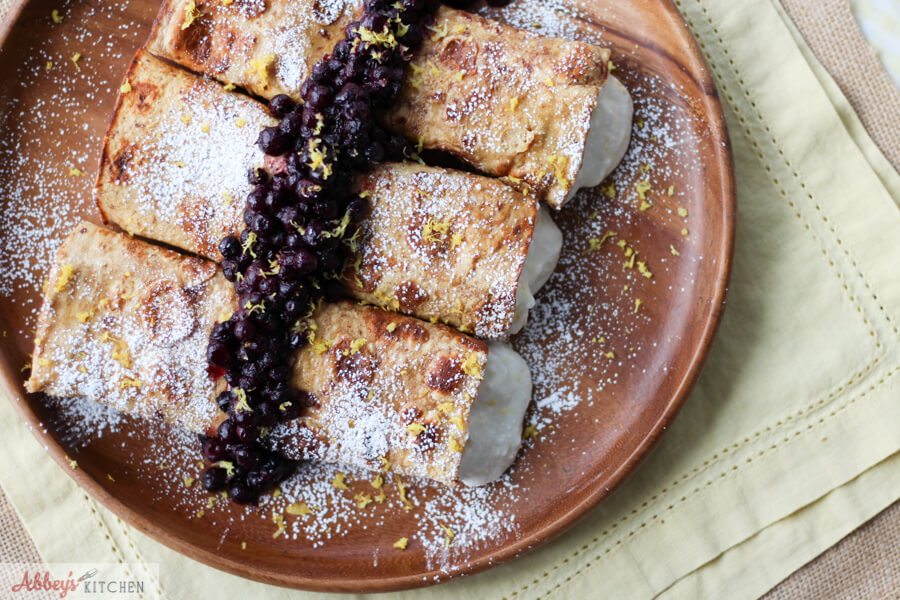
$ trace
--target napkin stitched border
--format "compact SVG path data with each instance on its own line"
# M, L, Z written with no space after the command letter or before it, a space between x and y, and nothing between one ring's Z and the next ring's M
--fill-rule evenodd
M884 358L883 346L868 316L868 312L850 288L848 280L833 260L826 241L815 234L808 220L790 197L781 181L772 174L772 166L766 162L758 140L724 80L714 56L723 56L730 64L731 72L767 134L772 134L729 54L727 47L702 0L694 0L703 13L721 51L718 55L709 52L693 21L683 10L682 0L674 0L697 39L720 89L741 125L746 136L775 187L816 242L829 266L835 274L845 294L855 307L874 342L876 353L868 363L831 389L824 397L731 445L725 447L668 485L664 486L638 509L635 509L569 556L574 558L601 545L604 538L617 529L619 525L646 515L651 504L661 496L684 485L688 480L704 474L741 448L753 446L773 438L787 425L796 420L799 428L754 456L758 459L804 433L800 419L813 416L820 409L828 407L835 398L868 375ZM546 596L550 596L601 557L651 523L662 521L661 515L674 509L691 495L739 470L739 465L732 465L668 506L652 515L608 545L588 562L550 590ZM809 191L804 180L786 156L774 135L770 143L781 157L785 167L814 206L818 217L831 233L844 255L853 267L857 278L877 303L877 297L822 208ZM138 550L126 526L117 518L115 523L107 523L99 511L96 502L72 483L73 488L81 493L83 502L100 525L117 561L122 564L127 564L111 530L115 529L127 542L138 561L148 573L146 560ZM819 425L881 386L900 369L897 365L866 390L834 408L829 414L819 418ZM571 560L567 556L531 583L538 584ZM878 310L896 334L898 329L883 306L879 305ZM509 595L514 597L528 590L530 585L526 584ZM159 580L154 578L155 587L160 596L165 596ZM813 430L818 423L807 423L805 431ZM754 457L747 457L746 463L754 462Z
M884 307L879 303L877 296L822 207L815 199L802 176L787 157L781 145L766 122L729 53L727 45L702 0L693 0L703 13L720 53L709 52L693 19L685 12L682 0L673 0L689 27L693 32L715 78L719 89L742 126L742 130L772 183L818 246L824 258L839 282L843 291L859 313L870 337L874 340L874 355L867 363L840 382L820 399L737 442L725 447L669 485L663 487L639 508L631 511L598 535L529 583L511 592L509 597L515 597L544 580L584 552L596 551L607 536L621 524L646 515L651 504L661 496L681 486L688 480L703 474L725 459L729 453L767 441L779 433L780 428L797 419L799 428L755 455L757 459L777 449L805 432L799 419L813 416L818 410L828 408L833 400L866 377L882 362L886 355L882 342L868 315L868 310L850 288L848 279L832 258L834 241L855 270L855 276L878 306L878 311L895 334L900 332ZM833 237L831 249L827 240L815 234L809 220L790 196L782 183L773 173L773 167L767 162L758 139L722 76L717 57L722 57L729 62L731 74L752 108L756 118L770 138L771 145L782 159L784 166L813 205L817 216ZM552 596L566 584L618 545L652 523L663 522L661 515L674 509L693 495L741 469L735 464L653 515L612 542L545 594L545 598ZM806 424L805 431L810 431L882 386L900 370L899 365L894 367L864 391L839 404L816 422ZM746 465L755 461L753 456L746 458Z

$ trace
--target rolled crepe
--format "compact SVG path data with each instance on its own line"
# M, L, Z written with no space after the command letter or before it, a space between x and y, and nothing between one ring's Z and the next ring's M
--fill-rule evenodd
M536 261L553 272L562 240L550 218L536 219L539 230L535 231L537 201L496 180L464 172L409 164L384 164L357 179L358 191L369 198L370 210L345 273L345 282L354 298L429 320L438 320L486 339L501 339L521 328L539 285L521 275ZM221 237L241 231L244 199L251 188L246 173L265 161L254 142L258 130L273 123L262 104L170 65L146 53L139 53L127 74L127 91L121 94L105 140L95 197L103 217L133 234L163 242L214 260L221 258L216 247ZM555 245L542 244L531 254L532 237L558 239Z
M510 348L499 344L490 346L449 328L347 302L322 306L313 316L315 341L296 355L293 384L312 394L313 404L299 420L277 431L279 444L306 458L379 469L386 465L399 474L429 478L449 485L461 480L480 484L503 473L514 458L531 389L527 365ZM220 388L207 377L205 351L214 322L227 318L237 304L232 288L213 263L169 250L84 222L63 242L49 276L38 324L28 390L60 397L85 397L133 416L163 420L199 433L209 433L222 418L214 402ZM481 414L482 390L489 390L487 412L494 425L489 432L471 426L473 416ZM478 454L475 466L463 468L471 448ZM500 431L511 441L506 446L491 438Z
M630 138L632 103L626 88L608 74L609 51L589 44L539 36L469 13L442 7L410 67L411 74L395 105L381 117L388 127L429 148L453 153L487 174L504 177L523 189L530 189L554 208L562 207L580 187L597 185L622 159ZM315 62L343 37L343 27L360 13L360 2L353 1L328 3L329 11L316 10L320 3L313 0L271 0L264 5L240 1L224 6L217 0L164 0L148 45L153 53L268 99L283 93L298 99L300 87Z

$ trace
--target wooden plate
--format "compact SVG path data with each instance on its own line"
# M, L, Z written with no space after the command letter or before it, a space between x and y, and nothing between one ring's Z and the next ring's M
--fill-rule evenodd
M565 529L607 495L633 469L674 416L698 374L722 310L733 242L734 190L727 133L713 83L699 51L677 11L668 0L594 1L520 0L493 15L540 31L596 41L613 49L616 72L633 93L637 109L632 146L624 165L599 189L581 196L557 218L567 238L561 267L541 296L530 327L515 342L535 371L537 406L529 417L528 442L507 482L500 489L455 494L417 483L409 486L414 509L404 511L395 482L385 486L387 501L356 509L352 495L375 491L362 475L349 476L351 490L339 490L311 515L284 514L287 530L279 535L269 513L284 510L280 502L246 513L224 501L208 508L198 489L178 482L197 473L195 450L174 449L177 434L125 421L85 445L84 434L100 416L84 411L78 414L23 391L21 369L30 351L40 285L58 239L81 217L98 218L89 196L102 137L125 66L144 40L158 5L152 0L115 3L85 0L62 6L55 0L23 0L0 30L0 107L3 128L0 143L0 249L3 383L7 394L57 461L86 490L129 523L189 557L242 576L286 586L331 591L393 590L430 584L454 575L475 572L534 548ZM391 546L400 536L410 538L406 551ZM54 23L51 10L60 9L62 23Z

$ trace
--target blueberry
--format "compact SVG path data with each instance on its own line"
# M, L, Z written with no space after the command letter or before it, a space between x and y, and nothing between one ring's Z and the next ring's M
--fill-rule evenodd
M205 437L202 441L202 453L205 459L211 462L216 462L228 459L226 445L219 437Z
M258 495L257 491L249 487L246 480L242 478L235 477L228 486L228 493L232 500L239 504L247 504L256 503L258 500Z
M219 250L224 259L231 259L236 258L240 255L242 248L240 242L236 236L227 236L220 241L219 246Z
M231 408L233 401L233 394L228 391L224 391L218 395L216 401L218 406L222 412L228 412Z
M295 104L289 96L283 94L279 94L272 98L269 104L269 112L276 118L283 118L294 109Z
M203 472L202 479L203 486L206 491L216 493L226 488L228 481L228 477L226 469L219 467L210 467Z
M226 443L234 443L238 441L235 423L231 419L227 419L218 426L217 432L219 440Z
M291 141L277 126L264 128L257 138L257 144L262 152L271 156L277 156L283 154L288 148Z

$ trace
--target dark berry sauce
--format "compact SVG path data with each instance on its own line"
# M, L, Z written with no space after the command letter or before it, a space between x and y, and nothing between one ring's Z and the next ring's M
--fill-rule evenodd
M205 488L211 492L226 491L236 503L255 503L293 473L297 464L269 450L261 443L267 431L281 422L296 419L310 402L309 394L292 389L292 355L309 341L305 323L320 301L339 298L342 294L339 276L366 204L351 188L353 174L383 160L397 160L413 152L406 139L386 133L371 116L389 105L400 89L413 51L422 43L426 24L439 3L435 0L366 0L362 19L346 26L345 38L314 66L300 90L300 104L283 95L272 99L268 108L280 124L262 130L257 143L265 154L282 159L284 167L274 174L259 169L249 176L253 189L247 196L242 234L221 239L222 270L239 295L239 308L229 320L214 326L207 351L210 378L224 378L229 388L217 398L218 406L227 416L214 435L201 437L203 457L212 464L201 476Z

